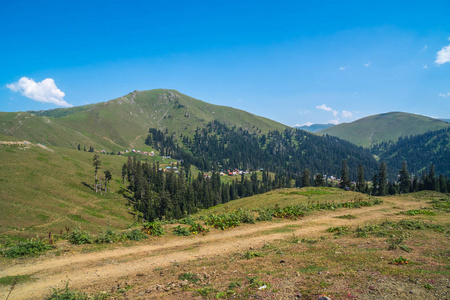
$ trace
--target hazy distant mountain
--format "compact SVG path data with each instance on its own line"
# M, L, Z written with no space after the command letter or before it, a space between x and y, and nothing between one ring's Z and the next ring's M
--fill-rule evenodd
M440 120L445 122L450 123L450 119L440 119Z
M382 142L386 142L390 140L394 142L400 137L422 134L428 131L438 130L449 127L450 124L440 120L420 115L400 112L390 112L366 117L350 123L344 123L319 131L318 134L329 134L351 142L360 146L367 147Z
M313 124L311 125L295 126L293 127L299 129L304 130L310 132L317 132L321 130L329 128L336 125L332 124Z

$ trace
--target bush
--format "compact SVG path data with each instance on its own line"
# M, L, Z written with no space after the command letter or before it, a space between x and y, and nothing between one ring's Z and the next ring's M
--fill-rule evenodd
M191 233L188 228L184 227L181 227L181 225L178 226L173 229L173 234L179 236L189 236Z
M94 240L91 234L87 231L83 231L79 228L75 228L73 232L69 235L68 239L70 243L78 245L85 244L92 244Z
M267 210L259 210L258 213L259 214L257 218L255 219L258 221L272 221L273 217L273 211L269 209L265 209Z
M25 242L20 242L19 244L12 246L6 249L2 250L2 255L8 258L14 258L27 255L37 255L40 253L44 252L53 248L52 246L43 241L39 240L29 240Z
M126 237L126 239L134 241L139 241L148 237L141 231L137 229L134 229L134 230L126 232L124 236Z
M113 243L118 241L121 240L122 237L115 232L109 227L108 227L102 231L97 237L95 240L95 243L100 243L98 244L105 243Z
M193 233L193 234L197 234L201 233L205 234L205 233L209 232L209 229L204 228L200 223L194 223L189 227L189 231Z
M163 236L165 233L160 222L146 222L144 225L142 230L146 233L153 236Z

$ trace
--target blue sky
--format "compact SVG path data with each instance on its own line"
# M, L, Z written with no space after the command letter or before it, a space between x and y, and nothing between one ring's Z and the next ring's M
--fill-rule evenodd
M0 6L0 111L37 110L107 101L137 90L160 88L174 89L203 101L242 109L290 125L310 123L349 122L365 116L392 111L402 111L450 119L450 1L222 1L24 1L2 0Z

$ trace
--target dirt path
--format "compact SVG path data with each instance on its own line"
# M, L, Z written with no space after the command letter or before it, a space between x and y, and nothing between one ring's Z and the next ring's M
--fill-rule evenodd
M17 285L9 299L35 299L49 293L51 287L62 287L65 280L70 279L71 287L82 288L88 285L97 284L99 288L113 284L118 278L128 275L133 275L169 265L172 263L198 259L198 257L209 256L225 255L239 251L246 251L251 247L260 247L270 241L287 237L294 234L300 237L322 235L328 227L343 225L355 226L359 224L395 218L392 209L392 204L387 200L383 204L359 209L342 209L335 211L325 211L315 212L301 220L291 221L284 221L279 223L269 222L258 223L257 225L243 225L231 230L223 231L213 230L205 236L177 237L151 240L152 244L145 244L128 248L124 247L92 253L70 255L48 258L41 258L9 266L0 271L0 277L26 274L30 274L39 279L30 283ZM350 213L358 217L354 220L337 219L333 217ZM406 202L401 205L405 208L419 207L420 203ZM5 299L10 287L0 289L0 298ZM291 232L278 233L277 229L290 225Z

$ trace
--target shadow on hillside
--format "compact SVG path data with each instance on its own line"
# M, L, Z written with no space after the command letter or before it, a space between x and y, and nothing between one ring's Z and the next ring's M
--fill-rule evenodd
M89 188L93 191L94 191L94 188L90 185L85 182L82 182L83 185Z

